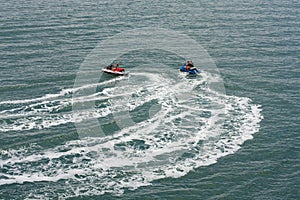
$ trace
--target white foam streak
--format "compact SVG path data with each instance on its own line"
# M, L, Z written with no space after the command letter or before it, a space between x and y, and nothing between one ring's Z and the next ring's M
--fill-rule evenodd
M102 82L93 84L84 85L80 87L68 89L64 89L59 92L60 93L54 94L47 94L41 97L30 99L14 100L8 101L4 101L0 102L0 105L9 104L25 104L34 102L38 102L46 100L56 99L56 98L68 95L78 91L99 86L107 85L107 84L122 80L122 79L126 79L126 77L117 77L117 78Z

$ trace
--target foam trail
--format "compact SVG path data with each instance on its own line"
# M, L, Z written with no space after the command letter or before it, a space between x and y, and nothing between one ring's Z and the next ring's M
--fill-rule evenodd
M184 176L190 171L198 167L209 165L216 162L219 158L236 152L246 140L251 139L255 133L259 131L259 124L262 119L260 106L252 104L251 99L232 96L228 96L210 88L206 83L212 76L203 72L201 79L189 79L177 77L179 81L163 75L150 73L134 73L135 80L139 78L143 81L136 84L130 80L125 84L121 84L114 88L108 88L98 93L74 99L79 102L101 100L108 102L107 106L102 108L96 108L73 113L76 117L66 112L57 114L58 118L49 118L49 125L53 126L68 121L75 122L93 117L98 118L112 114L116 115L124 110L133 111L137 108L143 107L146 103L155 100L159 106L158 110L153 114L139 122L123 128L112 135L99 138L85 138L68 142L51 149L43 149L37 145L13 150L1 150L0 166L7 171L0 173L0 185L4 185L29 182L45 182L52 193L68 198L81 196L98 195L106 193L121 194L127 189L132 189L151 184L152 181L163 178ZM26 191L24 199L33 194L36 197L43 198L42 188L35 188L35 191ZM61 185L72 188L61 194L60 189ZM37 119L29 119L27 123L40 121ZM118 102L126 102L121 106Z
M88 119L104 117L112 113L113 111L116 112L120 109L114 99L121 98L125 99L133 94L142 94L141 91L148 86L147 90L153 95L146 99L142 97L134 101L140 103L129 103L127 105L130 110L132 110L139 106L156 98L153 92L163 85L159 84L160 85L152 86L144 85L144 87L132 87L130 92L115 93L113 88L107 88L100 92L81 97L57 99L39 102L13 109L2 111L0 119L7 120L14 119L14 124L4 122L0 128L0 131L4 132L15 131L20 131L36 129L43 129L70 123L77 123ZM97 100L114 102L112 106L108 107L86 110L79 113L75 112L72 112L71 107L73 103L79 103L92 102ZM80 87L80 90L91 87L90 85ZM59 110L65 110L69 107L70 108L62 113L58 113ZM105 81L105 84L113 81ZM74 91L79 89L77 87Z
M84 85L80 87L69 89L64 89L59 92L60 93L54 94L47 94L41 97L30 99L15 100L9 101L2 101L1 100L0 105L9 104L24 104L46 100L53 99L67 95L82 90L95 87L97 86L101 86L118 81L119 81L126 78L127 77L118 77L115 79L113 79L106 81L98 83L86 85Z

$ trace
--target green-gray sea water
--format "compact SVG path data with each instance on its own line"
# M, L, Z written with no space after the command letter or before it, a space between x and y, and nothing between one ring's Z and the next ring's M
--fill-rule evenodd
M0 199L273 199L300 199L300 193L300 111L299 99L300 83L300 1L244 1L240 0L226 1L120 1L78 1L18 1L0 1L0 190ZM128 76L114 77L100 70L111 62L120 63L129 72ZM179 67L189 59L193 59L195 65L201 71L198 76L190 77L178 71Z

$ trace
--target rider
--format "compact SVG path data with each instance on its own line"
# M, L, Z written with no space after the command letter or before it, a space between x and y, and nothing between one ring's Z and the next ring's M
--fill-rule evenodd
M186 69L189 70L194 67L193 63L190 59L190 61L187 61L186 65Z
M113 70L111 69L115 66L112 64L111 64L105 68L108 68L106 69Z

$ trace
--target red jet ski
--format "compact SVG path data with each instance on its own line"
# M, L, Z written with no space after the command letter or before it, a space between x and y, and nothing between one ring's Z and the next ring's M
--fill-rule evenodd
M107 68L102 69L102 71L109 74L118 75L127 75L128 73L129 72L125 72L125 68L119 67L118 63L116 66L112 65L105 67Z

